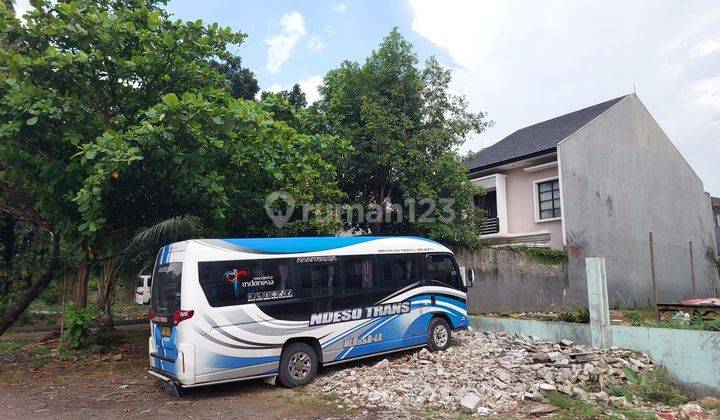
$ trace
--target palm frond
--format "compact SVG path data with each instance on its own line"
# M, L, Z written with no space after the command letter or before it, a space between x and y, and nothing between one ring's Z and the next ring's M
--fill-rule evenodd
M201 226L200 219L195 216L189 215L185 215L164 220L150 227L138 230L125 249L125 253L132 258L142 258L156 253L159 248L169 243L181 241L197 236Z

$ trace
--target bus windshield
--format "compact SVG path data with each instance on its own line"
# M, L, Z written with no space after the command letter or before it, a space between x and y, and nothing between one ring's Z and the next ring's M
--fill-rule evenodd
M177 262L157 266L153 275L151 299L151 308L156 314L169 315L180 309L182 263Z

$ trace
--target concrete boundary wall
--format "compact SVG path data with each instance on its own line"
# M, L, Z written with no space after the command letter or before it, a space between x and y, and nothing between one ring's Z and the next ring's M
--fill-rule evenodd
M468 313L536 311L565 311L586 306L584 282L575 288L568 281L567 264L544 264L533 261L521 253L501 248L485 248L478 250L454 249L458 265L474 269L476 276L475 284L468 288Z
M561 322L551 322L506 318L494 318L479 316L470 316L470 324L473 329L480 332L503 331L510 333L536 337L543 340L557 341L564 339L601 348L614 346L643 352L647 354L656 362L666 367L671 374L675 376L685 391L698 397L710 395L720 397L720 332L610 325L602 320L609 319L607 307L607 288L605 284L604 259L598 258L588 258L586 263L589 287L588 298L590 302L591 324L577 324Z
M685 330L611 325L609 329L611 346L640 351L646 353L656 362L666 367L671 374L675 376L684 390L699 397L710 395L720 397L720 332ZM504 331L510 334L519 334L536 337L542 340L558 341L565 338L581 344L590 344L590 324L576 324L561 322L550 322L505 318L494 318L479 316L470 316L470 324L473 329L480 332Z

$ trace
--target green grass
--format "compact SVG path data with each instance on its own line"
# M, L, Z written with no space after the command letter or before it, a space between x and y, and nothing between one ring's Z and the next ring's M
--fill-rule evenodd
M334 393L330 392L325 394L320 397L308 391L306 387L294 388L296 389L289 390L282 394L283 398L290 402L314 408L322 408L329 409L340 416L353 417L357 416L357 410L349 407L338 408L336 403L337 397Z
M615 405L611 403L609 406L615 415L616 414L618 416L609 416L612 418L623 418L630 420L655 420L655 415L653 411L640 410L633 408L626 407L622 407Z
M720 331L720 318L712 320L691 320L690 322L681 320L648 321L643 325L647 327L662 328L684 329L691 330L714 331Z
M24 376L22 371L26 369L39 369L49 362L53 357L46 349L40 346L34 346L24 347L32 340L9 340L5 341L0 341L0 381L6 382L17 383Z
M558 250L547 247L532 247L524 245L510 245L500 248L525 255L528 259L542 264L555 265L566 263L568 258L567 250Z
M29 340L6 340L0 341L0 355L1 355L18 350L24 345L31 341Z
M602 415L602 411L598 408L578 398L574 398L568 395L555 391L543 393L550 404L561 408L563 412L558 414L562 417L573 418L594 418Z
M628 368L623 369L631 385L630 389L634 395L643 400L651 402L658 402L673 406L677 406L687 402L688 398L678 389L675 380L663 366L656 366L650 373L636 372Z
M589 323L589 310L586 308L581 308L573 311L567 312L563 312L559 314L559 321L575 323Z
M609 387L610 395L617 397L625 397L630 402L634 397L632 390L628 386L624 385L610 385Z
M624 310L621 311L629 323L634 326L639 326L643 325L654 318L655 314L654 310L651 308L638 308L640 309Z
M641 309L620 310L629 325L636 326L641 326L657 328L668 328L713 331L720 331L720 317L713 320L705 320L697 313L693 315L690 321L686 321L682 319L668 319L659 321L655 320L655 311L651 308L639 308Z

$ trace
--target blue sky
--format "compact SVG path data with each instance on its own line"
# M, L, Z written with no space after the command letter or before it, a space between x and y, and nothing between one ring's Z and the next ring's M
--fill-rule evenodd
M715 0L606 0L601 2L594 0L374 0L286 1L170 0L167 8L179 18L215 22L249 34L246 42L236 50L256 75L263 90L287 89L298 81L312 101L324 74L346 59L362 61L395 25L414 46L421 60L432 54L453 71L452 90L467 97L472 110L485 111L496 124L461 147L460 152L484 148L522 127L632 92L638 95L713 195L720 196L720 3ZM19 12L27 7L28 0L17 1Z
M395 26L400 27L407 38L415 44L419 56L423 59L430 55L443 56L449 60L447 53L410 29L413 14L409 2L367 1L319 1L295 2L291 1L237 2L225 0L205 1L200 8L195 0L174 0L169 3L169 9L177 16L184 19L201 19L234 28L248 34L247 41L236 51L256 75L262 89L287 88L300 81L323 75L329 70L337 66L344 60L361 61L379 44L384 36ZM285 42L297 38L288 58L279 65L279 71L273 72L268 70L268 48L267 39L282 33L284 29L288 35ZM303 31L298 31L298 17L301 17ZM285 15L291 18L282 22Z

